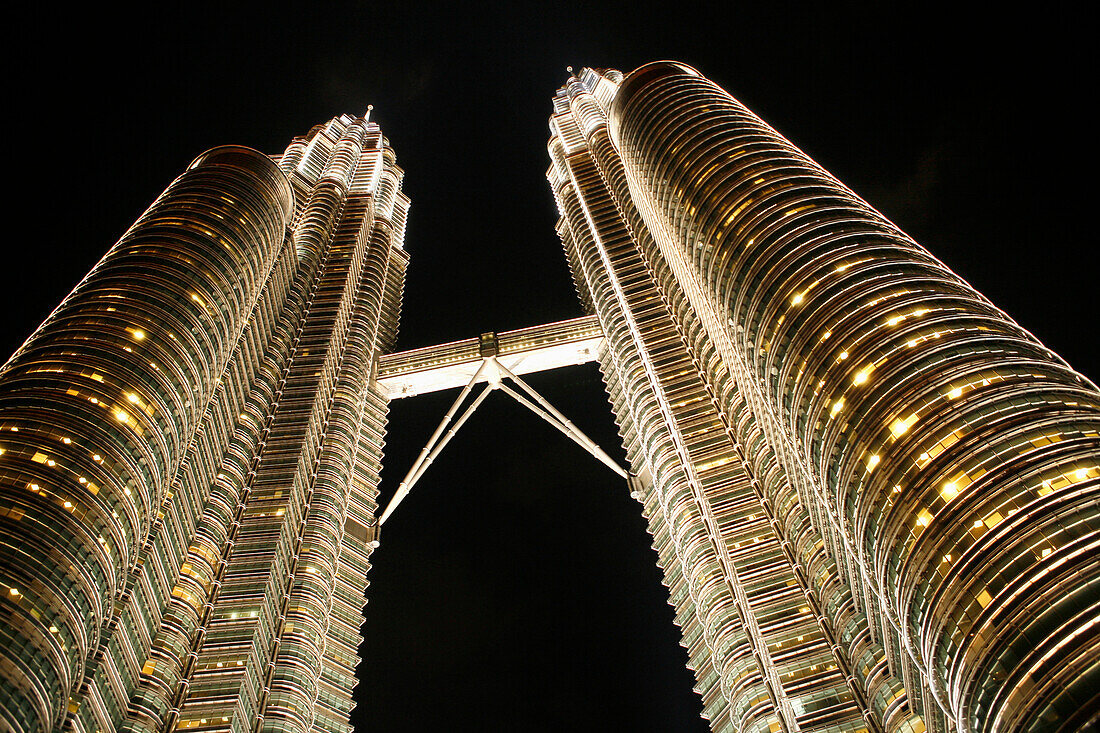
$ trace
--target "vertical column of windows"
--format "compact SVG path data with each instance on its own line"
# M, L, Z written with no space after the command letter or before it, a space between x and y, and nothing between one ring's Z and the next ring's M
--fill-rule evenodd
M291 354L290 369L279 391L278 405L235 537L224 578L212 610L210 624L191 667L190 682L178 717L181 728L221 728L252 724L262 709L264 689L268 686L275 644L285 619L285 606L297 567L297 558L323 421L317 410L322 408L335 373L325 357L326 330L319 321L328 307L323 294L328 248L343 207L343 188L330 178L313 187L309 204L303 206L294 233L299 266L292 292L284 348ZM338 157L335 167L343 164L343 157ZM358 127L350 134L362 135Z
M598 277L606 283L603 288L594 287L598 312L607 317L618 310L618 325L604 328L610 345L620 341L620 359L634 361L635 419L648 436L649 466L668 528L654 536L666 566L676 565L687 578L671 581L669 586L689 591L685 597L673 591L704 700L704 714L718 727L733 719L750 728L766 730L777 722L773 699L782 686L774 670L760 668L752 662L752 654L767 653L749 601L729 561L725 545L716 545L713 511L705 497L708 485L718 479L711 474L728 474L734 467L710 460L704 439L683 436L683 427L698 410L699 399L685 377L683 348L656 298L656 294L590 158L584 153L568 158L569 174L584 193L583 203L575 201L575 189L562 187L556 192L576 243L605 252L578 259L591 261L584 278L591 284ZM621 374L625 364L619 362L613 369ZM610 307L602 310L601 299Z
M728 540L736 565L743 566L750 600L773 653L784 661L783 684L792 694L800 726L842 725L863 726L858 710L866 705L862 684L849 689L844 680L851 675L852 665L837 647L835 627L823 616L813 589L801 570L794 544L786 540L788 526L777 521L774 501L791 509L795 497L775 462L770 470L756 463L764 482L778 485L782 490L768 494L761 490L756 478L744 481L739 494L717 487L707 491L717 515L729 515L728 529L754 526L750 542ZM631 203L622 166L602 126L589 121L587 137L604 179L615 196L616 205L629 224L666 309L672 315L695 373L704 379L702 398L719 410L705 429L696 416L683 424L685 432L692 430L704 436L713 455L704 465L741 464L744 458L736 444L728 443L733 434L725 417L733 411L727 399L737 394L719 357L670 270L660 256L644 223ZM896 698L899 684L885 690ZM769 585L776 589L785 584L786 592L770 592ZM762 586L755 578L768 578ZM776 582L787 573L786 582ZM588 96L576 96L578 103Z

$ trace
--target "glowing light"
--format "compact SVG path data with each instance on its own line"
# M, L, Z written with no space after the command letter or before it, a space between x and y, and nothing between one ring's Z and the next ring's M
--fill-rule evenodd
M962 387L957 387L952 389L948 393L948 399L956 399L960 397L962 393Z
M959 490L955 482L946 482L940 492L941 496L945 502L949 502L959 495Z
M71 444L71 439L67 437L63 437L65 438L62 438L62 442L65 444Z
M867 461L867 471L873 470L876 465L877 466L881 459L879 455L876 454L869 457Z
M849 355L847 351L842 351L839 355L839 359L843 360L847 359Z
M870 374L874 369L873 365L869 365L862 370L856 373L853 377L853 383L857 385L865 383L868 379Z
M128 393L127 396L128 401L134 404L138 404L140 400L136 394L132 393Z
M792 299L792 305L796 306L802 303L804 299L803 293L797 293Z
M127 413L121 410L115 411L115 417L119 422L124 423L128 423L129 417Z
M1075 472L1075 476L1078 481L1083 480L1087 477L1088 469L1084 468L1079 469Z
M144 331L137 329L135 329L132 333L134 339L139 341L144 339L146 335Z
M13 596L19 596L21 593L19 589L13 587L9 589L9 593Z
M918 417L914 412L909 417L896 419L891 423L890 428L892 434L895 439L906 433L913 424L917 421Z

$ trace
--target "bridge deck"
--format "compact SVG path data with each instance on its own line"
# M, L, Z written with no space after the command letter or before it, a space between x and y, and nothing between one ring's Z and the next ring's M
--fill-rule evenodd
M604 338L596 316L585 316L573 319L496 334L496 359L515 374L524 374L594 361ZM486 356L480 338L470 338L444 344L385 355L380 358L377 382L389 400L467 385ZM479 381L487 381L488 375Z

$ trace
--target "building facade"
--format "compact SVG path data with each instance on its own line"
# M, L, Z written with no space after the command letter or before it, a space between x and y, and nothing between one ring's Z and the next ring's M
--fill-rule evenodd
M401 248L409 200L399 191L403 174L377 124L343 115L295 140L279 157L237 147L216 148L200 156L155 202L0 371L0 718L6 731L121 730L343 731L348 729L387 402L374 385L375 356L394 341L407 256Z
M1100 395L1094 387L934 257L715 84L685 65L659 61L631 72L586 69L570 78L554 97L548 178L562 215L557 226L584 306L599 317L606 339L600 363L677 617L707 716L714 730L1020 731L1075 730L1096 721L1100 683L1100 553Z
M546 350L538 369L598 357L633 472L629 491L642 503L704 708L715 731L954 731L1074 730L1096 721L1100 683L1100 509L1100 393L1084 379L898 229L718 87L687 66L661 61L628 74L587 69L571 77L554 99L548 177L561 213L558 230L589 318L452 343L378 360L395 341L405 271L403 174L378 126L364 118L338 117L271 157L236 146L199 155L0 370L0 722L13 731L347 731L369 557L377 542L377 494L388 399L475 381L488 354L504 365L512 351Z

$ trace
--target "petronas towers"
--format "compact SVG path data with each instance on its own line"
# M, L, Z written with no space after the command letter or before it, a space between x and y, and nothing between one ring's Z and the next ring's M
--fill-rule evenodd
M574 348L569 358L598 360L631 469L622 487L638 500L649 526L706 717L715 731L1070 731L1096 724L1100 711L1100 391L934 257L715 84L682 63L658 62L629 73L584 68L554 96L547 176L560 213L558 228L587 318L514 334L515 348ZM297 139L279 156L231 146L205 152L158 198L0 371L0 728L16 731L347 731L370 554L380 541L378 491L388 400L465 348L480 364L469 385L505 374L503 336L382 361L395 342L405 271L403 173L376 123L343 115Z

